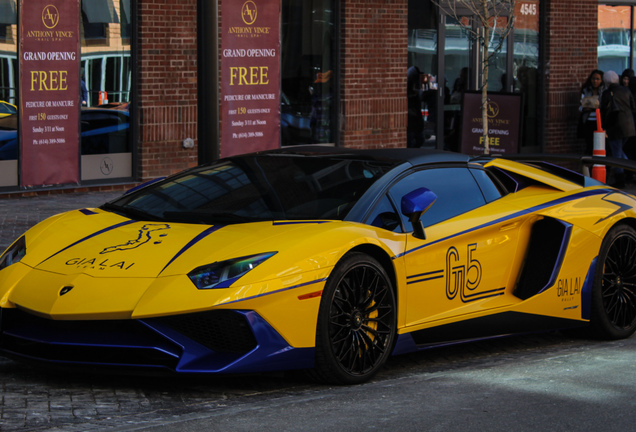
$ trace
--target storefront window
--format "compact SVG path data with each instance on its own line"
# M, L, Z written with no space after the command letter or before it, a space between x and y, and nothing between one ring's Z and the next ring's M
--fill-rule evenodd
M82 84L79 93L82 104L80 117L81 149L81 180L105 180L132 177L132 152L128 103L131 97L130 24L130 0L85 0L81 2L80 17L80 73ZM18 95L19 63L17 57L18 44L16 0L0 0L0 188L18 186L18 160L20 152L18 136Z
M496 30L492 30L490 34L489 47L489 52L488 87L489 91L509 92L509 89L506 85L508 64L507 63L508 58L507 43L507 37L505 40ZM508 17L503 16L493 21L495 29L507 26Z
M129 22L130 10L130 1L110 0L83 0L81 18L81 78L85 86L81 116L81 130L82 180L102 180L132 176L132 151L130 135L130 122L129 103L131 96L130 26Z
M18 71L17 48L18 39L17 32L17 9L15 0L2 0L0 4L0 188L18 185L18 164L17 157L18 149L17 128L18 84Z
M636 32L632 31L631 40L632 44L631 45L631 49L630 53L631 55L631 59L630 63L632 69L636 68L636 58L635 54L636 48ZM632 7L631 16L632 20L631 21L633 24L636 20L636 8Z
M445 80L449 85L449 97L444 100L444 150L459 151L461 144L462 104L465 91L476 90L476 82L474 78L474 72L478 66L474 63L478 60L472 51L474 42L466 28L473 27L473 20L468 16L455 17L447 16L444 31L445 37L444 62L445 66L444 70Z
M538 152L539 139L538 134L539 129L538 116L539 109L538 102L539 89L538 82L539 52L539 0L527 0L517 3L515 11L515 26L513 38L513 82L510 84L514 92L522 94L523 114L520 144L520 151Z
M475 35L484 34L480 21L469 9L438 8L432 0L410 0L408 12L408 65L417 67L422 75L422 104L421 111L424 118L423 146L456 151L460 151L465 140L462 136L462 126L464 114L464 95L468 92L477 92L481 90L483 81L481 44ZM538 147L538 75L537 70L539 63L539 0L523 0L515 3L515 26L512 33L503 40L501 33L490 31L489 42L490 56L489 60L488 91L494 93L522 93L520 100L523 115L518 144L519 151L539 151L531 147ZM493 28L505 28L509 18L505 13L493 19ZM409 106L409 124L416 123L417 111Z
M408 121L408 131L409 140L413 139L413 134L419 133L419 121L417 117L423 109L423 137L420 138L423 146L430 147L436 146L437 141L438 127L443 121L438 114L439 98L437 94L439 88L438 77L438 16L433 4L429 1L422 1L410 0L408 19L409 26L408 39L408 62L410 78L407 71L407 96L409 100ZM414 105L413 85L419 86L413 82L413 74L418 72L423 75L416 80L424 81L422 89L421 106ZM448 77L442 87L444 91L448 90Z
M336 85L337 78L336 55L336 16L335 0L282 0L281 91L281 146L315 143L334 143L336 138Z

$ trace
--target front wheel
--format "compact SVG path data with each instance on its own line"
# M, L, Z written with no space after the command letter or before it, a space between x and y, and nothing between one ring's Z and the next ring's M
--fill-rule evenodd
M383 366L390 354L396 334L396 306L395 296L391 281L378 261L364 253L354 252L346 255L335 267L326 284L321 301L318 319L316 338L316 362L315 373L324 381L339 384L357 384L368 380Z
M620 224L612 228L603 241L598 258L592 294L591 326L593 335L606 339L620 339L630 337L636 330L636 230L627 225Z

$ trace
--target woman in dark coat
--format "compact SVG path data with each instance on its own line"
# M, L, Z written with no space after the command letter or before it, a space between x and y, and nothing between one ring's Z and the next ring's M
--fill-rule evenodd
M636 112L636 103L630 90L626 87L619 85L619 78L615 71L609 71L604 74L604 79L607 89L602 93L600 104L602 124L607 136L606 145L610 157L628 159L625 154L623 148L629 137L636 136L636 128L634 122L634 112ZM625 177L623 169L614 169L615 179L614 185L618 187L624 187L625 183Z
M605 88L605 85L603 80L604 72L600 70L593 70L581 88L581 97L579 109L580 113L580 119L578 133L579 138L585 138L585 154L591 155L593 150L594 131L596 131L597 127L596 110L599 106L600 98Z

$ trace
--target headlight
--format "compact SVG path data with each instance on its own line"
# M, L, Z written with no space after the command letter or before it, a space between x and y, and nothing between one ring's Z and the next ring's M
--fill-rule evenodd
M26 247L25 238L26 237L22 236L11 245L0 257L0 270L1 270L15 263L19 262L26 253Z
M195 269L188 274L189 277L198 289L203 289L226 288L237 280L260 264L276 254L276 252L270 252L268 253L258 254L215 263L199 267Z

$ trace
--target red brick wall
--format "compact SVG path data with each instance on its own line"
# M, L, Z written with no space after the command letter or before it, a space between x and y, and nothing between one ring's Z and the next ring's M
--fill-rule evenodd
M139 0L139 47L138 56L140 123L138 171L142 180L172 173L197 163L197 149L183 150L182 141L186 138L193 138L197 143L197 0ZM344 0L340 4L343 15L341 31L341 78L340 135L341 145L348 147L404 147L406 142L406 116L407 22L408 0Z
M169 174L197 164L197 149L183 149L182 141L187 138L197 139L197 0L138 0L139 39L138 62L139 85L138 100L140 109L139 114L139 173L142 180Z
M407 50L407 24L408 0L342 0L340 6L342 15L341 30L341 75L340 138L342 146L359 148L406 147L407 104L406 92Z
M583 141L576 138L576 130L581 87L592 70L597 68L597 54L598 0L579 0L575 2L568 0L553 0L546 2L547 14L547 28L544 34L547 39L547 59L545 67L546 79L546 93L547 103L545 115L546 123L544 153L577 153L583 150Z
M197 139L197 64L197 0L139 0L139 81L140 127L140 175L144 179L167 174L197 164L197 149L182 149L183 138ZM406 111L407 28L408 0L341 0L340 5L342 15L340 64L341 96L339 111L341 145L348 147L404 147L406 140ZM576 138L576 127L580 86L592 69L596 68L597 22L597 0L578 0L575 7L567 0L546 1L547 21L546 66L545 151L551 153L574 152L582 150L582 141Z

